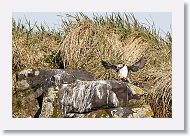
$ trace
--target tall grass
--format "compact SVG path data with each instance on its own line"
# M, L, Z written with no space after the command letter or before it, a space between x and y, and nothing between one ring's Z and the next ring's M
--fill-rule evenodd
M73 16L67 14L67 20L63 19L58 32L47 30L42 26L33 26L28 22L28 28L20 22L15 22L13 19L13 71L17 71L26 68L56 68L79 69L89 71L95 74L96 79L113 79L117 75L112 70L105 71L100 62L103 59L115 64L122 63L129 65L133 64L143 56L147 59L147 63L143 69L135 73L130 73L129 77L130 77L133 83L141 83L141 87L150 94L145 98L147 103L149 103L154 111L155 117L172 117L172 87L171 83L172 77L172 37L170 33L167 34L165 38L162 38L154 26L146 27L142 25L138 22L133 14L124 14L114 13L104 16L94 15L92 19L82 13L80 13Z
M55 30L46 30L44 26L43 25L39 26L35 24L31 25L30 21L26 20L24 24L20 19L17 23L13 18L12 25L12 39L13 51L12 49L13 56L13 60L12 58L13 64L13 73L17 71L22 70L26 68L44 68L59 67L55 62L54 58L52 56L54 55L62 41L62 37L59 33L54 31Z

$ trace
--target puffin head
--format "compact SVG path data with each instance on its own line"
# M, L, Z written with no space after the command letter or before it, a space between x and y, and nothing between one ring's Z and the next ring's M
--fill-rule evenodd
M124 64L117 64L119 65L115 65L117 66L117 70L119 70L124 67Z

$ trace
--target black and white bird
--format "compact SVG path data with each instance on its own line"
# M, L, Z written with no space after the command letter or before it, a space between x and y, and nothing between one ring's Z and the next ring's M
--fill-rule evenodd
M105 69L112 69L116 71L117 73L118 71L118 77L115 79L120 80L128 80L126 81L130 82L129 78L127 77L129 72L131 71L133 72L137 72L138 70L143 68L146 63L146 60L142 57L139 61L134 64L130 66L129 66L122 64L114 65L108 62L102 60L101 62Z

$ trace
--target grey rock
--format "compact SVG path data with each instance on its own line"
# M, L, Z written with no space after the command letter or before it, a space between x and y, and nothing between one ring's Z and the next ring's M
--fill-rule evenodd
M105 109L98 109L98 110L87 113L81 113L83 114L75 113L68 113L66 117L71 118L152 118L153 116L153 114L152 110L149 105L144 105L140 106L131 108L133 107L121 107Z
M77 80L77 81L71 84L62 84L61 88L56 87L52 88L49 88L48 93L44 94L44 96L42 110L40 117L55 117L55 115L61 117L73 117L77 114L81 115L86 113L100 109L107 109L122 106L127 106L128 100L128 91L131 91L125 83L121 81L109 80L83 81Z
M52 117L54 113L56 106L54 105L58 103L55 102L55 100L57 97L58 90L57 90L54 88L49 88L47 93L44 95L42 108L41 113L39 117L44 118Z
M99 80L95 81L78 81L72 84L63 85L59 92L62 92L62 96L60 95L62 107L65 113L83 113L99 109L100 108L110 108L122 106L127 106L128 98L128 93L130 90L125 83L121 81L109 80Z
M152 117L153 113L149 105L143 106L144 101L142 96L146 93L141 88L125 82L113 80L94 80L94 76L88 72L77 70L65 70L61 69L41 70L27 69L29 70L24 70L18 73L16 77L17 81L15 85L13 99L13 117L24 117L57 118L69 117L70 118L143 118Z
M22 84L20 85L15 85L18 87L15 89L20 90L25 90L31 88L37 89L41 87L44 89L42 90L49 90L47 89L53 86L57 86L63 84L67 84L75 82L77 80L86 80L86 81L95 79L94 78L94 75L88 72L79 70L74 70L56 69L52 69L48 70L44 69L29 69L25 70L18 72L16 76L17 84Z
M52 105L51 104L52 98L48 98L52 95L49 95L51 88L58 87L62 84L65 83L72 83L78 80L93 80L94 78L93 74L90 73L85 71L75 70L52 69L51 70L39 69L38 69L29 69L18 72L16 75L16 82L13 86L14 91L13 96L13 115L16 114L14 117L18 117L16 116L19 115L19 117L23 117L21 115L33 117L40 117L40 115L46 117L53 113L49 112L45 114L44 112L41 113L42 109L49 107L48 109L51 109Z
M126 118L131 114L133 114L133 111L128 107L117 107L119 108L110 109L108 110L110 114L111 114L113 118Z

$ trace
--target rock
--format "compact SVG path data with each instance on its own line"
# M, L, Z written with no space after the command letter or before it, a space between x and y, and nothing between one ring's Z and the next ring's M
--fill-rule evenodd
M40 116L38 116L42 118L55 117L59 117L58 114L61 114L61 116L62 118L63 116L61 109L60 111L59 108L60 110L59 105L60 107L59 102L56 101L57 97L58 99L58 90L52 87L48 89L47 93L44 94L43 103Z
M143 106L136 107L130 108L132 107L121 107L109 109L106 109L106 111L109 116L109 117L116 118L152 118L154 114L153 113L152 109L151 109L150 105L141 105ZM103 111L102 113L104 113Z
M74 118L143 118L152 117L153 113L149 105L144 105L144 101L142 96L146 94L141 88L134 85L125 82L113 80L95 80L92 74L88 72L76 70L63 70L59 69L45 70L39 70L30 69L19 72L16 77L17 81L13 88L14 88L13 101L13 117L17 117L54 118L61 118L65 117Z
M133 114L131 114L127 117L130 118L151 118L155 115L154 114L150 106L151 105L143 105L140 107L134 107L131 109L133 112Z
M66 114L75 113L85 113L96 110L102 108L110 108L122 106L126 106L128 101L128 90L127 84L121 81L109 80L86 81L82 81L78 80L77 81L71 84L62 84L62 87L58 88L60 87L49 88L48 93L45 93L44 96L42 110L40 117L55 117L55 115L61 117L61 116L68 117L68 115Z
M110 108L122 106L126 106L128 101L128 92L129 90L125 82L120 81L110 80L98 80L96 81L78 81L72 84L64 85L60 90L63 94L64 95L59 97L63 98L61 100L61 104L65 113L73 113L71 112L78 113L83 113L99 109L100 108Z
M109 109L108 111L110 115L111 113L111 117L116 118L128 118L129 115L133 114L133 111L128 107L117 107L119 108Z
M137 99L137 100L141 98L142 96L147 95L147 92L143 91L144 90L139 87L130 83L128 83L128 87L132 90L131 91L130 90L131 94L129 94L129 100L133 99Z
M33 117L34 117L34 116L38 110L40 108L37 100L36 99L37 96L36 95L32 90L26 90L24 91L16 91L13 95L12 100L12 104L13 108L12 106L13 117L16 118Z
M93 80L94 78L92 74L88 72L77 70L66 70L60 69L42 70L44 69L38 70L32 69L28 69L17 73L16 78L16 82L13 86L13 117L39 117L41 114L42 106L44 102L49 100L44 99L43 101L43 97L46 96L48 98L50 97L45 95L52 91L47 91L50 89L54 87L58 87L60 85L64 83L72 83L78 80ZM48 116L50 113L51 115L50 110L47 114L46 116L45 113L42 113L44 117ZM52 104L47 105L50 106L50 105Z
M43 111L40 117L58 117L63 118L61 117L74 118L146 118L153 117L153 113L149 105L143 105L143 100L137 99L128 99L128 95L133 94L139 96L146 94L142 91L139 92L140 88L134 86L130 89L129 86L133 86L125 83L125 82L113 80L107 80L85 81L79 81L79 80L71 84L62 84L61 88L52 88L47 92L49 92L44 98L43 106L42 111ZM135 102L132 106L131 101ZM130 102L130 105L127 103Z
M79 118L83 117L84 118L128 118L129 115L133 114L133 112L130 108L126 107L116 107L118 108L102 109L98 110L90 112L91 113L81 114L82 115L78 114L70 114L70 118L71 116L77 118L75 117Z
M109 118L113 117L109 114L108 113L106 109L101 109L99 110L94 111L87 113L80 114L78 113L68 113L66 117L69 118Z
M76 113L71 113L67 114L67 117L72 118L152 118L154 114L153 113L152 108L151 110L150 105L145 105L138 107L134 108L126 107L120 107L108 109L102 109L94 111L87 113L82 114Z
M20 80L22 81L18 81L16 85L16 90L24 90L29 89L30 86L28 82L26 81L28 80Z
M16 78L17 82L16 89L19 90L25 90L31 88L39 89L38 88L42 87L43 90L47 90L49 88L53 86L57 86L61 84L67 84L75 82L77 80L83 80L87 81L92 80L94 79L94 75L88 72L79 70L73 70L55 69L46 70L44 69L28 69L17 73Z

